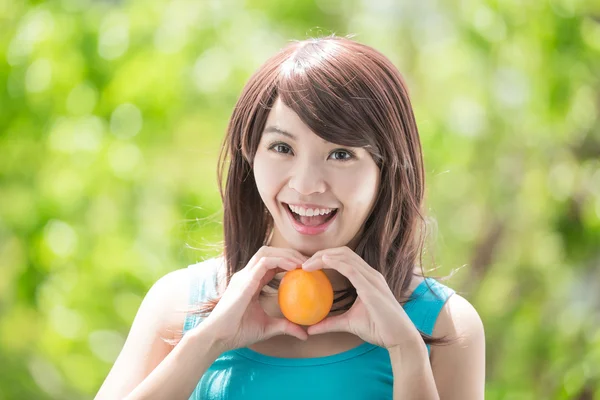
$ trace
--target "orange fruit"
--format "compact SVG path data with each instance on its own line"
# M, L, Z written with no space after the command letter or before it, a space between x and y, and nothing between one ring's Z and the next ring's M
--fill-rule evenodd
M278 293L278 300L279 306L284 316L290 321L300 325L313 325L324 319L330 311L333 303L333 291L331 283L325 273L321 270L317 270L309 272L300 269L296 269L286 273L281 280Z

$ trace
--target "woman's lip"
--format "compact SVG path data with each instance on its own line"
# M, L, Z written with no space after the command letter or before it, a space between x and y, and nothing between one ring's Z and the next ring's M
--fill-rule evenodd
M337 209L337 207L329 207L312 204L300 204L282 203L288 205L293 205L299 207L315 209Z
M335 215L329 220L323 224L317 227L312 227L303 225L295 219L291 210L287 203L281 203L286 209L285 211L289 218L292 225L296 231L302 234L307 235L317 235L326 231L329 227L336 219L338 215L339 209L336 209Z

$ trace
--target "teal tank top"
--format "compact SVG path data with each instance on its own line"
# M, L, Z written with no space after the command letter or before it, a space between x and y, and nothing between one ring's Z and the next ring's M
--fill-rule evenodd
M264 355L247 348L240 348L222 353L208 369L199 381L189 400L250 400L257 399L264 400L277 399L300 400L341 399L353 400L376 399L393 399L393 374L388 351L384 348L368 343L364 343L345 352L323 357L309 358L281 358ZM403 307L405 311L417 328L431 336L438 315L447 300L455 291L431 278L426 278L412 293L409 301ZM216 295L216 273L224 258L218 257L190 265L188 269L191 278L190 305L196 304ZM188 313L185 319L183 330L184 334L202 322L202 317ZM430 345L426 346L430 353Z

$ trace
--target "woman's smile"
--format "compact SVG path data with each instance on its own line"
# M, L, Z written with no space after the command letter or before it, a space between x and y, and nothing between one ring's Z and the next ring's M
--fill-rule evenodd
M318 235L327 231L338 217L338 209L335 209L327 215L320 215L316 217L306 217L298 215L290 209L289 205L285 203L281 203L293 228L302 235ZM316 221L311 221L312 218Z

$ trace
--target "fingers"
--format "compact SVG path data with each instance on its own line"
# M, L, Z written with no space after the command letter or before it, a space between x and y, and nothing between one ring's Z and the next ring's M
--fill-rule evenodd
M257 263L242 270L248 282L246 287L252 297L260 291L274 276L277 272L284 271L289 271L297 268L298 264L295 262L282 257L263 257Z
M248 300L252 298L274 277L276 273L288 271L296 268L309 258L297 251L293 249L262 246L253 256L245 267L233 275L230 281L235 281L243 294Z
M368 264L359 256L350 249L346 251L338 249L333 249L333 251L323 250L316 253L308 262L303 264L302 268L307 271L311 271L325 267L336 270L347 278L352 282L352 275L357 274L361 275L373 286L381 290L385 288L381 285L388 285L383 275ZM346 253L351 251L351 255ZM360 288L353 284L358 289Z
M284 334L284 335L293 336L303 341L308 339L309 334L301 327L291 322L284 318L279 318L269 317L266 328L265 333L265 339L271 338L271 337Z
M356 289L359 294L369 290L373 287L373 282L370 281L368 277L363 274L359 269L342 260L325 255L323 257L313 260L308 264L301 266L306 271L312 271L326 267L335 270L347 278Z
M264 276L267 271L279 268L285 271L289 271L298 268L299 264L295 261L282 257L264 257L251 269L253 276L259 276L256 274L260 274L260 276Z
M285 257L291 260L293 260L301 264L307 260L308 258L295 249L271 247L267 246L262 246L254 255L249 262L248 265L255 265L261 258L266 257Z
M350 332L349 321L345 314L341 314L336 316L328 317L316 324L309 327L307 331L308 335L313 335L326 333L331 332Z
M271 247L267 246L263 246L258 250L244 269L250 269L250 279L254 280L258 280L260 288L267 284L273 278L275 274L297 268L309 258L297 251L293 249ZM279 269L269 274L265 277L267 270L271 270L277 267ZM272 259L281 260L275 264L271 261L262 261L265 260L274 260Z
M260 281L259 289L263 287L274 278L277 273L289 271L298 268L299 264L294 261L290 261L284 258L278 257L268 257L260 260L256 265L251 274L251 279L259 279ZM274 261L266 261L270 259Z

